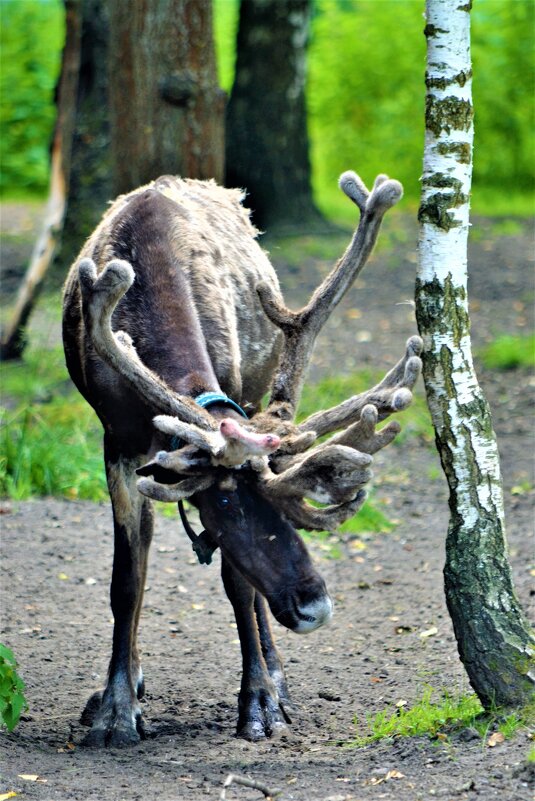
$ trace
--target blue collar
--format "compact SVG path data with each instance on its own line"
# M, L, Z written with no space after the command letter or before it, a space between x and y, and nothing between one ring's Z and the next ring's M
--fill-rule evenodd
M243 409L234 401L225 394L216 392L204 392L194 399L197 404L203 408L207 408L213 405L220 404L228 406L232 408L247 419L247 415Z
M207 409L211 406L216 404L229 406L247 419L247 415L243 409L234 401L225 394L216 392L204 392L194 399L197 404L202 407ZM171 442L171 449L176 450L180 448L182 444L182 442L179 437L173 435Z

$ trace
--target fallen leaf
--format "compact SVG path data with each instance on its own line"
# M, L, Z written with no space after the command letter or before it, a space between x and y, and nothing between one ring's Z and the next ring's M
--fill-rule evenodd
M18 774L18 777L26 781L36 782L41 783L47 783L48 780L39 776L38 774Z
M436 626L434 626L424 631L419 634L420 638L425 639L432 636L436 635L438 632L438 630Z
M191 606L192 609L197 610L203 610L205 606L205 604L203 603L192 603Z
M68 575L62 572L61 571L58 575L58 578L61 580L68 580Z
M405 634L414 631L414 628L410 626L405 625L401 625L401 626L396 627L395 632L397 634Z
M386 776L386 780L393 779L398 779L405 778L405 775L401 772L397 770L393 769L393 770L387 772Z
M8 801L6 800L14 797L17 796L17 793L13 791L9 791L9 792L1 794L0 797L0 801Z
M381 683L383 680L381 678L377 677L371 677L370 680L370 682L375 683Z
M359 539L354 539L350 541L349 545L350 549L360 551L366 550L367 548L366 544L361 540Z
M502 733L498 731L494 733L488 738L487 743L488 747L494 747L498 744L504 742L505 738Z
M448 740L448 735L444 733L440 732L436 734L436 736L438 740L442 741L443 742L447 742Z

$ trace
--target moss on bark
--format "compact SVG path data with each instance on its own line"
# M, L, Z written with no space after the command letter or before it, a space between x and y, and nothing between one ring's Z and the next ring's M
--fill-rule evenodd
M464 99L456 97L452 95L440 99L428 93L426 97L426 106L425 115L426 129L432 131L437 138L443 133L450 134L452 130L464 131L468 131L472 125L473 113L473 108L471 103Z
M429 89L434 88L444 90L450 86L456 84L463 87L472 76L472 70L465 71L461 71L450 78L443 76L430 75L426 72L425 81L426 87Z
M471 164L471 147L469 143L465 142L457 142L453 143L445 142L441 142L436 145L436 152L440 155L446 156L451 155L455 156L457 161L461 164Z

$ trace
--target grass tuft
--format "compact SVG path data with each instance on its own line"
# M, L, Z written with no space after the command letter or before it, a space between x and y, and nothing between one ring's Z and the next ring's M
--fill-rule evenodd
M520 367L535 368L535 335L504 335L499 336L493 341L480 350L478 354L485 368L490 369L506 370Z
M482 711L481 703L475 694L465 694L455 697L444 692L438 701L433 701L434 689L426 686L421 700L408 709L402 706L394 710L390 707L366 718L364 732L346 744L352 747L361 747L382 739L402 736L409 737L424 735L435 737L445 728L454 724L460 727L472 725L475 719ZM354 724L359 725L358 717Z
M458 733L463 729L469 727L477 730L484 745L493 732L499 732L506 739L513 737L520 729L533 727L535 712L535 705L531 704L505 715L499 708L485 711L476 695L472 693L454 696L444 691L436 701L436 691L428 684L424 689L421 700L417 702L411 707L399 706L394 709L390 707L375 714L366 716L364 727L355 717L355 725L364 730L345 744L350 747L362 747L379 740L396 737L410 737L426 735L446 742L452 734Z

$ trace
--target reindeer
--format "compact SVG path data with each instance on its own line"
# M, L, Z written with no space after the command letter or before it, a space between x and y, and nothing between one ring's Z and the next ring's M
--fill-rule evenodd
M402 196L401 184L380 175L370 193L356 174L348 171L339 178L342 190L361 210L360 222L347 251L304 308L296 312L285 307L274 270L260 246L239 192L205 182L166 176L115 200L82 250L68 276L64 293L63 337L68 369L76 386L98 415L104 428L104 455L114 523L114 553L110 601L114 618L113 645L106 688L89 699L81 720L91 728L83 743L96 747L130 745L145 736L139 702L145 688L136 639L153 525L152 499L178 502L184 526L201 561L209 562L214 549L220 548L223 585L235 612L243 659L237 735L253 741L269 737L289 723L289 696L282 663L270 627L268 608L280 624L299 634L312 631L330 620L333 604L296 528L330 531L356 512L364 502L373 454L392 441L401 428L394 421L377 431L377 422L407 407L420 369L421 339L410 337L404 356L376 387L296 424L295 417L309 359L320 329L360 272L374 245L383 215ZM182 503L185 499L198 510L205 530L197 536L189 525ZM260 402L269 389L271 398L263 411ZM326 442L316 440L336 431Z

